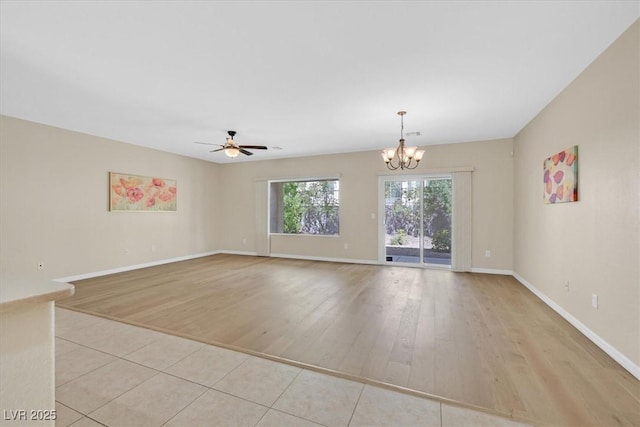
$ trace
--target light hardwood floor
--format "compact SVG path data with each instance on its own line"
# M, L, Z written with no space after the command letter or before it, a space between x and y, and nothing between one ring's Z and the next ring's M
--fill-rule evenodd
M640 382L547 306L512 277L399 267L350 264L231 255L218 255L75 282L76 294L56 305L228 347L334 371L346 377L401 387L541 424L572 426L597 426L640 425Z

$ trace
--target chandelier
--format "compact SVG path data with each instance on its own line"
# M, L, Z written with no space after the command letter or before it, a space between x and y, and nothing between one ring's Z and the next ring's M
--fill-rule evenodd
M399 141L399 146L396 148L390 148L384 149L381 153L382 157L385 162L387 167L392 170L401 169L415 169L422 158L424 154L425 150L418 150L416 146L409 147L405 147L403 117L406 113L406 111L401 111L396 114L401 115L401 137Z

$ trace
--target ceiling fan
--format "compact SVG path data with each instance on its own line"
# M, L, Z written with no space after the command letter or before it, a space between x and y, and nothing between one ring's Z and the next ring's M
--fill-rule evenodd
M198 144L219 146L222 148L214 149L209 152L216 152L224 150L226 155L231 158L235 158L241 153L249 156L254 154L247 150L254 149L267 150L267 146L251 145L237 145L233 138L237 132L231 130L226 133L230 136L226 138L226 142L224 145L218 144L214 144L202 142L194 142Z

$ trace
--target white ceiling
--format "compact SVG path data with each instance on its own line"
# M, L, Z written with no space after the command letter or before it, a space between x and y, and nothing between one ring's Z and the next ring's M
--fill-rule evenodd
M310 2L208 2L204 1L22 2L0 1L1 50L1 113L7 115L215 162L230 162L222 153L208 153L210 148L192 141L223 143L228 129L237 130L236 141L241 144L277 146L283 150L256 151L252 158L241 156L233 161L253 160L379 149L397 144L400 122L396 112L405 109L405 131L421 131L421 136L407 137L412 146L512 137L640 16L639 1L606 1Z

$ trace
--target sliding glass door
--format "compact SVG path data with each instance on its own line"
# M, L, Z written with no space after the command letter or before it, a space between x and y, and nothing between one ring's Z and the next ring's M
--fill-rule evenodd
M417 180L396 180L384 179L384 236L385 260L389 262L420 263L424 246L420 243L423 238L421 227L422 220L421 209L421 182Z
M384 260L391 263L430 265L451 267L451 176L413 176L411 177L382 177L381 182L383 220L381 234L384 238L381 243Z

